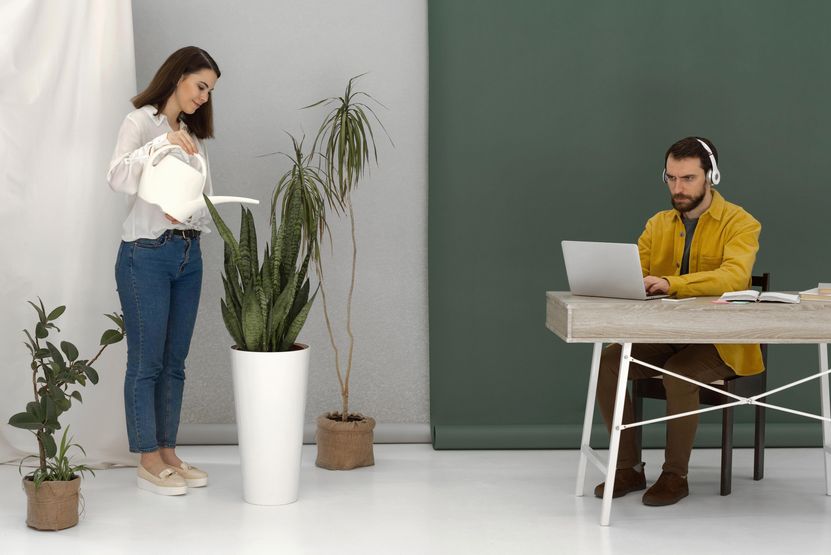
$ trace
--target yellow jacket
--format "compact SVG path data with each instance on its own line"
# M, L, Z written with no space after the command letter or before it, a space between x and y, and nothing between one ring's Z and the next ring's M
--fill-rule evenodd
M760 223L742 208L727 201L713 188L711 206L700 216L690 247L689 274L679 275L685 240L685 228L678 210L666 210L658 213L648 220L638 243L643 275L661 276L669 282L669 293L678 297L703 296L718 296L725 292L750 288L752 269L759 246ZM728 345L716 344L721 359L739 375L752 375L764 371L764 366L759 345Z

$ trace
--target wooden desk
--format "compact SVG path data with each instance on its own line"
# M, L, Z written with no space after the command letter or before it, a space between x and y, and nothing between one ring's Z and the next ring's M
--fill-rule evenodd
M609 525L614 481L621 429L644 424L621 425L632 343L818 343L820 372L752 398L734 397L734 404L758 404L773 409L822 420L826 485L826 494L831 496L831 401L829 397L829 373L827 344L831 342L831 302L723 304L713 304L714 298L702 298L676 303L659 300L639 301L576 296L566 292L547 292L546 326L567 343L594 343L582 437L577 480L577 496L584 496L586 463L590 461L606 475L606 483L600 521L601 525ZM623 345L608 456L606 462L589 444L600 359L603 343L619 343ZM759 398L816 378L820 379L821 416L762 402ZM696 412L723 409L719 407L709 407ZM651 419L648 423L667 419ZM701 388L709 385L696 382Z

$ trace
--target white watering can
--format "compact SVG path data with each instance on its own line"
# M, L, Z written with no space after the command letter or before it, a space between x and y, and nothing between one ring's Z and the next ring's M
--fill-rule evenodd
M182 149L177 145L165 145L153 153L145 164L138 189L138 197L147 202L158 205L164 212L182 223L197 211L207 207L203 197L204 186L207 178L207 167L204 157L198 153L193 156L200 161L201 172L175 156L165 156L159 161L159 157L176 148ZM258 200L244 197L228 196L209 196L210 201L214 204L237 202L249 204L259 204Z

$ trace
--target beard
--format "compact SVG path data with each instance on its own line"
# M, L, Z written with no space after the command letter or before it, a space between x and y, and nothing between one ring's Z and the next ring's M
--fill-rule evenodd
M671 196L672 206L680 212L684 213L692 211L701 204L705 197L706 191L697 196L683 195L680 194Z

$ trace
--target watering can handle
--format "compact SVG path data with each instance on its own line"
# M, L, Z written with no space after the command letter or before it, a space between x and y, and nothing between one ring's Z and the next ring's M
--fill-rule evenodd
M150 157L149 163L154 166L158 163L160 154L165 154L174 149L178 149L187 155L181 146L173 144L169 144L161 147L153 152ZM207 177L207 166L204 158L201 154L197 153L192 156L199 160L200 164L200 171L204 182Z

